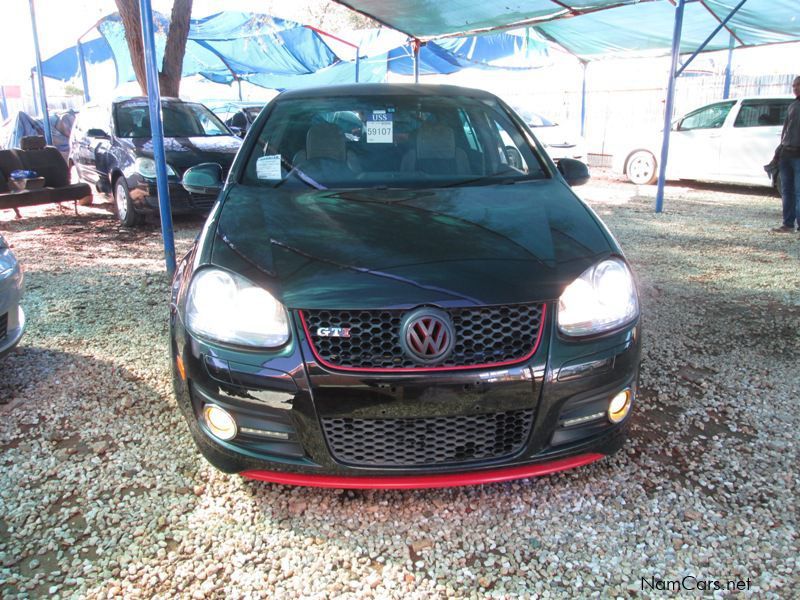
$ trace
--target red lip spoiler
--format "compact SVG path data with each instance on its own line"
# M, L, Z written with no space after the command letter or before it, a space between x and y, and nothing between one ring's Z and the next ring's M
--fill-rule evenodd
M452 474L439 474L408 476L358 477L289 473L258 470L242 471L241 476L251 479L280 484L323 488L346 489L416 489L453 487L500 482L545 475L589 464L603 458L603 454L590 453L537 464L502 468L491 470Z

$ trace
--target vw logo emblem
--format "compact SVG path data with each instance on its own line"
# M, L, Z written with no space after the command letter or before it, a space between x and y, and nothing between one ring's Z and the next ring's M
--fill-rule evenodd
M401 344L406 352L416 361L424 363L434 363L439 362L448 356L452 350L455 342L452 324L448 315L444 311L428 308L423 308L410 313L405 317L401 326Z

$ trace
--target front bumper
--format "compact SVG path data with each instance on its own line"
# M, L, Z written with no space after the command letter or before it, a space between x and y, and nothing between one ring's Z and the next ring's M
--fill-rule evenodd
M216 196L195 194L190 193L177 181L169 180L168 187L171 210L172 214L208 214L216 200ZM133 180L128 179L130 195L137 213L158 215L160 211L156 182L136 176Z
M346 373L322 366L316 360L297 318L292 341L278 352L269 353L222 347L189 335L173 310L171 318L174 384L178 402L200 451L214 466L226 472L240 472L249 477L273 482L327 487L410 488L461 485L528 477L582 465L617 451L624 443L629 417L615 425L604 418L580 419L603 412L614 394L626 388L636 391L640 349L638 324L611 337L579 343L558 339L551 317L544 325L545 335L534 355L519 365L430 373ZM446 419L471 419L523 412L531 419L519 445L482 458L397 465L355 459L335 446L325 422L348 419L364 422L418 423L431 430L408 439L436 441L436 425ZM232 441L217 440L201 418L204 404L216 404L234 415L240 432Z
M0 359L8 354L19 342L24 334L25 326L25 314L19 303L22 298L24 277L19 265L15 264L13 268L0 274Z

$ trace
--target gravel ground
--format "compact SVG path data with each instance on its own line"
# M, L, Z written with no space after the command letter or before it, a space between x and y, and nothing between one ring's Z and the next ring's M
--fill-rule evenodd
M768 233L779 221L779 200L757 190L669 185L664 214L653 215L654 187L635 187L601 175L577 191L591 203L617 235L640 279L645 328L642 386L629 444L616 456L570 472L519 482L433 491L340 491L293 488L252 482L218 473L199 457L172 396L168 368L167 290L157 226L134 232L118 228L104 204L75 212L54 207L24 209L22 221L0 210L0 229L13 246L27 273L26 308L30 326L19 348L0 364L0 597L35 597L357 597L713 597L713 592L654 591L641 582L671 581L689 575L701 580L750 580L750 596L769 598L796 597L798 587L797 432L800 427L798 362L800 305L800 236ZM202 222L176 222L178 254L188 249Z

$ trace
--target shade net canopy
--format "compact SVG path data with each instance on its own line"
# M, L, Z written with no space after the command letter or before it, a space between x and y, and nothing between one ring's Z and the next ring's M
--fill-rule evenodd
M318 33L300 24L261 14L227 11L199 19L192 19L183 64L183 77L200 75L219 83L229 83L238 78L246 80L251 74L306 75L337 63L339 59ZM113 58L116 64L118 84L135 80L121 18L117 13L103 18L96 27L102 37L82 45L87 62L94 63ZM77 52L74 46L43 62L42 71L45 76L67 81L78 74ZM155 36L157 63L161 64L170 20L162 14L154 13Z
M341 4L368 15L386 25L423 40L453 35L495 30L529 24L538 32L580 58L586 60L615 57L667 54L671 51L675 6L668 0L530 0L493 3L482 0L453 0L449 2L434 0L335 0ZM728 49L731 33L737 47L800 41L800 0L747 0L744 4L717 35L709 43L705 51ZM693 52L741 1L739 0L687 0L681 39L681 53Z
M386 82L388 74L411 75L414 71L414 57L406 35L385 29L356 31L353 43L358 46L345 61L334 51L325 36L302 25L260 14L232 12L224 12L200 20L192 20L183 66L183 77L200 75L214 82L226 84L238 79L260 86L279 90L356 81L355 52L361 57L358 67L358 82ZM450 74L467 67L491 69L502 68L532 69L548 64L548 43L542 36L529 29L518 32L448 38L422 46L420 50L420 73L425 74ZM118 15L110 15L96 25L101 37L81 44L85 59L90 64L114 59L119 83L135 80L121 20ZM73 46L43 62L43 75L65 81L79 75L78 50ZM159 64L162 59L169 22L163 15L156 14L156 47Z

